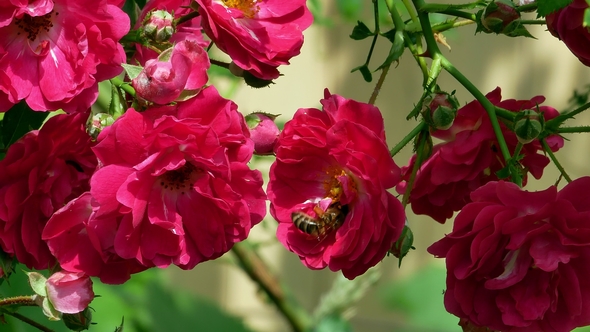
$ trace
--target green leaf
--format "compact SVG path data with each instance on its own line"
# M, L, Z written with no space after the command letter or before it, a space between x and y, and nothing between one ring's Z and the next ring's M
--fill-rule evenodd
M364 65L357 67L351 70L351 73L357 71L357 70L360 71L363 77L366 82L371 82L372 80L372 76L371 72L368 67L367 64L364 64Z
M143 69L143 67L139 66L122 63L121 65L124 69L128 77L132 80L136 78L140 73Z
M590 25L590 8L586 8L584 12L584 17L583 26L585 27L589 27Z
M361 40L374 35L374 34L363 22L359 21L358 21L356 26L354 27L352 32L350 36L351 39L356 40Z
M1 144L3 147L7 147L18 140L21 137L28 132L35 129L39 129L50 112L41 112L33 111L25 102L21 101L4 114L4 118L0 124L0 134Z
M400 58L403 53L405 49L404 39L403 32L399 32L395 34L394 41L391 48L387 58L386 59L383 64L382 64L375 70L379 70L389 65Z
M337 0L336 5L337 9L342 16L347 20L353 20L357 18L359 14L362 10L363 0Z
M544 17L551 13L556 11L570 4L573 0L537 0L537 13L539 17Z

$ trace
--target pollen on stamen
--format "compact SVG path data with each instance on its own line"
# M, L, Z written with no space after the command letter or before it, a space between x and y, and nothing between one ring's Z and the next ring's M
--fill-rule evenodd
M42 16L37 16L33 17L26 14L21 18L14 19L14 22L21 31L16 34L20 36L20 32L24 32L29 40L32 41L36 40L38 34L44 31L48 33L53 26L52 17L53 11Z
M159 184L163 189L163 190L171 193L175 193L183 195L189 192L193 189L194 182L199 175L202 171L196 167L191 164L187 162L184 166L178 169L167 172L159 177Z
M239 10L243 12L246 17L250 18L254 17L259 10L260 10L257 4L257 0L222 0L225 6L229 8L234 8Z

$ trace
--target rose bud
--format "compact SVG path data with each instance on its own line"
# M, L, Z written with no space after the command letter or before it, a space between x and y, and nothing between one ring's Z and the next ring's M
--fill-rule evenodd
M260 112L256 112L245 116L246 122L250 131L250 137L254 143L254 153L260 155L265 155L272 154L274 150L274 147L278 139L279 130L274 120L278 115L274 115Z
M515 123L514 128L518 141L523 144L527 144L531 142L538 137L544 128L544 118L537 113L533 110L525 110L517 114Z
M148 13L143 22L143 33L145 37L157 43L160 43L168 41L175 31L174 16L168 12L164 10L154 10Z
M89 304L94 298L94 293L92 289L92 281L86 274L79 272L75 273L73 272L61 271L55 273L48 278L46 282L46 287L47 297L55 309L62 313L74 314L82 311L87 308Z
M76 331L80 331L87 330L91 324L92 318L92 311L87 307L82 311L78 313L74 314L64 314L62 317L65 325L71 330Z
M408 253L411 249L415 249L413 245L414 238L413 233L409 227L405 225L401 235L391 248L390 253L399 259L399 266L402 260ZM406 222L407 224L407 217Z
M520 13L516 10L514 5L512 2L505 0L497 0L488 4L480 18L481 24L484 28L483 31L487 33L507 34L514 28L514 24L510 24L520 18Z
M445 130L451 127L457 114L457 110L459 107L459 103L454 94L454 92L450 94L442 91L435 93L431 99L426 100L427 106L423 113L425 118L433 129L441 130Z

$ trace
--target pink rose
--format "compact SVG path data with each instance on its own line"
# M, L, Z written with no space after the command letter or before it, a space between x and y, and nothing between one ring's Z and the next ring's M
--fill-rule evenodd
M409 200L414 213L427 215L439 222L443 223L470 201L469 193L490 181L495 181L499 179L496 173L505 166L489 117L479 102L474 101L459 109L452 126L446 130L436 130L431 135L444 141L434 146L432 154L421 167L416 176ZM538 179L542 175L544 167L549 163L549 159L544 155L539 141L535 140L523 146L521 153L524 157L520 161L525 170ZM528 109L534 109L545 100L543 96L537 96L529 100L501 100L501 90L497 88L486 96L494 105L515 112ZM410 161L409 165L402 168L402 174L404 181L397 186L398 193L404 194L415 160L415 154ZM514 152L518 142L517 136L502 123L500 123L510 152ZM546 139L553 151L557 151L563 144L563 139L558 136L551 136ZM559 115L556 110L547 106L540 106L539 109L547 120Z
M190 90L197 91L207 83L208 79L207 70L210 66L209 58L205 50L195 42L187 40L178 43L174 45L173 49L163 52L157 59L147 60L144 68L137 77L132 80L132 85L136 90L137 96L143 100L163 105L171 102L180 97L182 92L186 90Z
M5 111L13 104L23 99L34 110L40 111L62 109L67 112L84 111L95 101L98 95L98 82L114 77L122 71L121 63L125 61L125 52L118 42L129 30L129 18L117 5L122 1L106 0L82 0L76 1L55 0L51 1L2 1L0 7L0 36L0 95L0 111Z
M286 248L299 256L303 264L313 270L328 267L333 271L341 270L346 278L353 279L381 261L400 235L405 221L405 216L401 203L386 190L393 187L400 179L400 168L393 162L386 144L383 119L379 110L373 106L330 94L326 88L321 110L311 108L298 110L292 120L287 122L277 144L275 163L271 166L268 193L271 204L271 213L278 222L277 237Z
M569 183L559 192L555 186L540 192L525 192L512 183L500 181L488 183L470 194L472 202L466 205L456 217L452 232L428 248L429 252L437 257L446 258L447 274L447 287L444 297L445 307L451 313L478 326L500 331L570 331L577 327L590 324L590 280L589 276L590 256L590 196L586 194L590 183L590 177L584 177Z
M590 33L587 27L583 27L583 19L585 10L589 7L588 3L584 0L573 0L568 6L546 16L547 29L556 37L563 41L573 54L586 66L590 66Z
M92 289L92 281L88 276L82 273L74 273L61 271L53 274L48 278L46 283L47 297L55 309L61 313L72 314L80 312L87 308L90 303L94 298L94 293Z
M39 131L32 131L10 146L5 157L0 163L0 243L2 250L14 256L29 268L46 269L56 263L41 236L44 226L53 213L69 201L89 189L89 179L97 166L97 159L91 150L92 142L85 129L88 112L71 115L62 114L50 118Z
M306 0L280 0L244 1L196 0L199 6L199 12L203 18L202 24L206 33L221 50L228 54L237 66L257 77L266 80L271 80L279 77L278 66L289 64L289 60L300 53L300 49L303 43L303 31L311 25L313 18L306 6Z
M244 119L234 103L219 96L218 92L212 86L203 90L195 97L172 106L153 108L141 113L130 109L100 134L94 150L102 165L91 178L91 197L84 198L79 215L89 216L82 224L75 214L70 217L58 217L71 212L63 210L55 214L48 226L54 231L44 235L63 268L66 260L89 253L78 253L69 239L74 236L90 237L91 243L79 243L80 250L84 244L90 253L97 251L99 256L126 265L126 277L134 271L134 261L146 267L164 267L174 264L184 269L190 269L200 262L217 258L231 249L234 243L244 240L253 226L261 221L266 212L261 172L249 169L247 163L251 159L253 148ZM78 264L64 269L76 268L92 276L100 276L103 282L118 283L126 281L119 275L111 277L108 271L88 270L80 257ZM92 228L92 234L85 235L84 228ZM75 225L75 232L67 230Z

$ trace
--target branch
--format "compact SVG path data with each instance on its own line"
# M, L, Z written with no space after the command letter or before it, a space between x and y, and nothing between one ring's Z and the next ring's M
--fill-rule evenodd
M237 258L241 267L249 276L255 282L256 282L269 297L282 314L288 321L294 331L299 332L307 331L311 323L311 318L307 312L293 297L283 284L282 286L277 278L272 274L267 266L249 242L246 240L240 243L236 243L232 249L232 251Z

